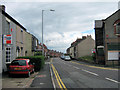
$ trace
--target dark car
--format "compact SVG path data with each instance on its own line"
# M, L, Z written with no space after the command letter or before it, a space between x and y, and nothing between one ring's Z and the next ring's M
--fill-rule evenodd
M30 61L29 59L16 59L12 61L9 67L9 72L10 76L13 74L25 74L29 77L32 71L33 73L34 71L34 66Z

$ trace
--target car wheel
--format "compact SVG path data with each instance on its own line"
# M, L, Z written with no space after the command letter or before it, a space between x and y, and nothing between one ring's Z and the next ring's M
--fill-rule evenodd
M9 73L9 77L12 77L12 74Z
M30 70L27 75L27 77L30 77Z
M32 73L34 73L35 72L33 67Z

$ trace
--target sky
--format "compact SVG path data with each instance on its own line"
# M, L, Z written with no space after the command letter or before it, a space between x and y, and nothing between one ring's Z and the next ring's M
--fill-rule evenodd
M41 42L42 32L42 10L44 10L43 15L43 27L44 43L47 45L48 49L51 49L63 52L65 53L67 48L70 47L71 43L75 41L77 38L81 38L82 36L91 35L92 35L92 38L95 39L94 26L94 21L104 19L108 17L116 11L118 10L118 1L120 0L104 0L104 2L100 0L89 0L89 3L88 0L78 0L34 0L2 0L1 3L1 4L6 6L6 12L21 24L26 28L28 32L29 32L38 38L39 42ZM50 9L56 10L54 11L50 11Z

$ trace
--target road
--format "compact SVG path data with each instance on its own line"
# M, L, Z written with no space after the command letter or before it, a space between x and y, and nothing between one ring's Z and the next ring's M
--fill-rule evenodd
M54 83L52 84L55 84L56 88L66 88L66 90L69 88L119 88L118 75L118 70L116 69L105 68L89 65L85 63L78 61L66 61L62 60L59 58L52 58L51 61L51 68L53 75Z

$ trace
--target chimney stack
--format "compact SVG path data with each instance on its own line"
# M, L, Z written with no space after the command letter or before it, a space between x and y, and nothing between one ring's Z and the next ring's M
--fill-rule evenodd
M4 5L0 5L0 10L1 8L4 12L5 10L5 6Z
M86 36L82 36L82 39L86 39Z

